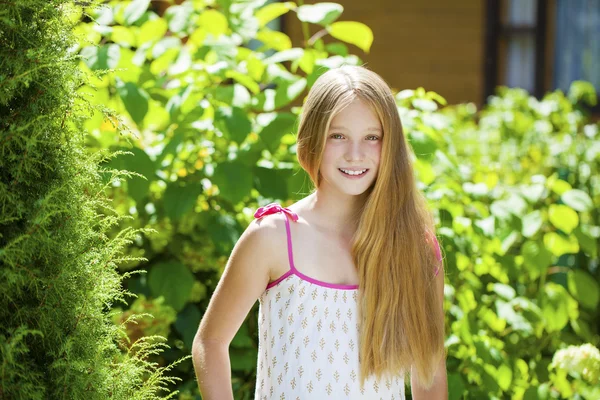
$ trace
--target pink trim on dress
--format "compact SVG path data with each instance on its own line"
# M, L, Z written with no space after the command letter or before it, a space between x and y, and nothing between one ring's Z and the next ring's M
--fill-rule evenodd
M292 274L296 275L301 279L307 281L316 285L329 288L347 290L358 289L359 285L354 285L334 284L321 281L310 277L302 273L295 268L293 257L293 253L291 235L289 221L290 216L294 222L298 220L298 215L289 209L281 207L278 203L271 203L263 207L260 207L254 214L255 218L260 218L266 215L273 214L279 212L283 212L286 217L285 221L286 225L288 252L288 257L290 268L288 271L276 280L267 285L267 289L274 286Z
M292 244L289 220L290 216L295 223L299 218L297 214L288 208L281 207L278 203L271 203L263 207L258 208L254 214L254 218L261 218L266 215L274 214L282 211L286 217L285 220L286 225L287 243L288 257L290 269L280 277L267 285L267 289L271 288L289 276L293 274L304 280L319 286L335 289L348 290L355 290L359 288L359 285L333 284L318 280L310 277L297 270L294 265ZM436 255L438 262L442 260L439 243L436 237L430 232L428 232L427 242L429 242L430 238L434 238ZM439 265L435 272L435 276L437 276L441 267Z
M434 234L428 231L427 234L427 243L432 238L435 244L434 246L435 248L436 256L437 260L441 262L443 260L442 259L439 242ZM438 265L435 272L435 276L437 276L439 272L440 268L441 265Z

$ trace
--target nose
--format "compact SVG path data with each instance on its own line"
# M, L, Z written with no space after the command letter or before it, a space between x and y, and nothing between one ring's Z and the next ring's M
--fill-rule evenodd
M345 159L347 162L358 161L363 161L364 157L364 152L361 141L350 141L346 150Z

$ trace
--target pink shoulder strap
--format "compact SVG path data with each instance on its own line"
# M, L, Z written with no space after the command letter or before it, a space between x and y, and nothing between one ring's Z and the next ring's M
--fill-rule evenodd
M434 234L428 231L427 235L427 239L426 239L428 243L432 240L433 242L432 246L434 247L436 253L436 257L438 261L442 262L442 259L439 242ZM440 268L439 264L435 272L435 276L437 276L439 272Z
M293 260L293 256L291 236L289 221L290 216L293 221L297 221L299 217L296 213L287 208L282 207L277 203L271 203L267 205L259 208L258 208L254 214L255 218L259 219L266 215L273 214L278 212L282 212L286 216L285 221L286 226L287 242L288 257L290 268L290 272L295 270Z

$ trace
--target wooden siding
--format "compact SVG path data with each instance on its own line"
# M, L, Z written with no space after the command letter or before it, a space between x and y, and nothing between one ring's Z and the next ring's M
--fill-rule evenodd
M483 61L485 0L456 0L452 1L436 0L421 1L417 0L338 0L344 7L344 11L339 20L364 22L373 30L374 40L370 54L366 54L352 45L352 52L357 55L365 62L367 67L380 74L395 90L412 89L422 86L426 89L438 92L451 103L468 102L481 103L483 87ZM294 13L286 15L282 29L291 37L294 46L301 46L303 39L300 23L297 19ZM311 34L316 33L317 27L312 26ZM315 0L304 2L308 4L315 3Z

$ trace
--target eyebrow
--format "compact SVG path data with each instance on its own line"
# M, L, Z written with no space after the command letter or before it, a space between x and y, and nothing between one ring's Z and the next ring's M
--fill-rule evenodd
M379 128L377 127L370 127L366 130L369 131L374 131L379 132L383 131ZM341 130L347 130L347 129L341 126L330 126L330 129Z

